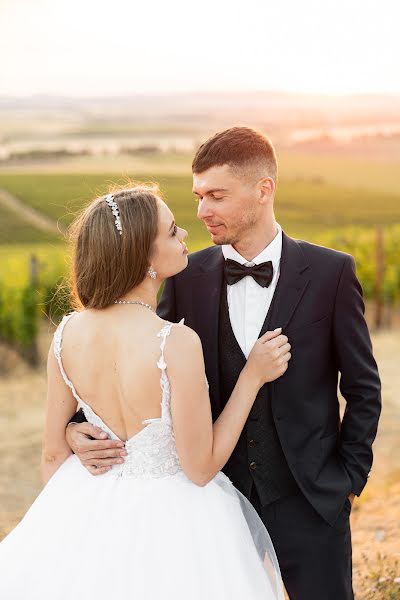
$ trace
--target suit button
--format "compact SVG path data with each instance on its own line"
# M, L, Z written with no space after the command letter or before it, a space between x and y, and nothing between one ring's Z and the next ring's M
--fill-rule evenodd
M256 444L254 440L250 440L248 444L250 448L251 446L252 448L255 447Z
M255 462L254 461L249 464L250 469L255 470L257 466Z

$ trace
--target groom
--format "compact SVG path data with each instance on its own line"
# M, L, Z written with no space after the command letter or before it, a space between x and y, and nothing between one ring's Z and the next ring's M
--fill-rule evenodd
M372 444L375 438L380 411L380 383L365 319L361 288L355 274L354 261L351 256L288 237L274 219L274 198L277 181L277 166L275 152L269 140L260 133L246 127L236 127L214 135L198 149L193 161L193 191L198 201L198 216L206 225L215 246L190 255L188 268L167 281L158 311L162 318L175 322L181 319L198 333L202 341L214 420L218 417L229 397L256 339L268 330L282 327L292 346L289 368L281 378L261 388L236 447L223 470L233 483L255 506L270 534L277 554L285 586L292 600L349 600L353 598L351 536L349 518L354 495L360 495L367 481L372 462ZM341 392L346 401L346 410L340 422L337 388L339 376ZM70 427L69 438L79 434Z

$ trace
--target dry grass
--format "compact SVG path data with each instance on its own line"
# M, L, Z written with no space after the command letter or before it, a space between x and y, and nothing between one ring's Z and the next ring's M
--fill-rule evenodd
M384 554L391 563L400 558L400 397L400 371L399 366L400 330L377 333L373 335L374 349L382 377L384 403L379 433L375 445L375 462L369 482L361 497L355 500L351 517L353 537L354 559L354 585L358 600L365 600L363 578L370 573L379 562L378 553ZM0 474L0 539L13 528L37 495L41 487L39 476L39 462L46 390L45 359L50 340L51 331L43 330L41 337L43 364L39 371L32 371L13 353L0 348L0 362L3 371L0 375L0 450L2 458ZM390 598L390 596L376 595L375 598ZM363 557L368 556L368 565Z
M355 590L363 588L362 595L358 596L359 600L365 600L362 581L365 576L372 573L379 561L379 554L387 556L387 562L393 564L400 558L400 399L399 395L400 383L399 357L400 353L400 330L377 334L373 336L375 355L379 365L383 386L383 408L378 435L374 447L375 458L372 473L368 484L360 498L355 500L351 518L352 526L354 561L353 573ZM376 598L390 598L391 596L375 595ZM364 559L365 555L368 559L368 565Z

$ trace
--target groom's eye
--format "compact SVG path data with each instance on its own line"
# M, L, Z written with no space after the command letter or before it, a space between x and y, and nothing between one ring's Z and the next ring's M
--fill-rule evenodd
M175 236L177 233L177 225L174 225L172 232L172 236Z

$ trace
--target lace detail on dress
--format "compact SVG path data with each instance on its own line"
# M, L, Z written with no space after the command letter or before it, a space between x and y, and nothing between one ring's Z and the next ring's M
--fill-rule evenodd
M123 464L114 466L110 474L114 473L119 477L149 479L170 476L183 472L181 468L177 452L170 410L170 383L166 371L167 367L164 356L164 351L166 340L174 324L168 322L157 335L162 338L160 347L161 355L156 365L161 369L160 384L162 392L161 405L161 418L143 420L145 427L125 442L125 446L128 453ZM65 382L71 390L80 407L83 411L88 422L100 428L108 434L111 439L120 439L103 421L93 410L90 406L81 399L64 369L61 358L63 329L68 321L75 313L71 313L63 318L54 335L54 352L57 359L62 376Z
M162 417L166 422L171 423L170 404L170 385L168 377L166 373L166 364L164 354L164 350L167 336L169 336L172 328L172 324L166 324L163 328L156 336L163 338L160 347L161 355L156 365L161 369L160 381L160 385L162 390L162 400L161 405L162 413Z
M147 427L131 438L125 444L128 454L120 470L120 476L146 478L156 478L174 475L182 471L177 453L170 409L170 383L166 371L167 366L164 355L166 340L170 334L173 324L168 322L156 336L162 338L160 346L161 355L156 365L161 369L160 384L162 392L161 407L161 419L148 419L142 423L149 423ZM138 437L146 431L146 437Z

